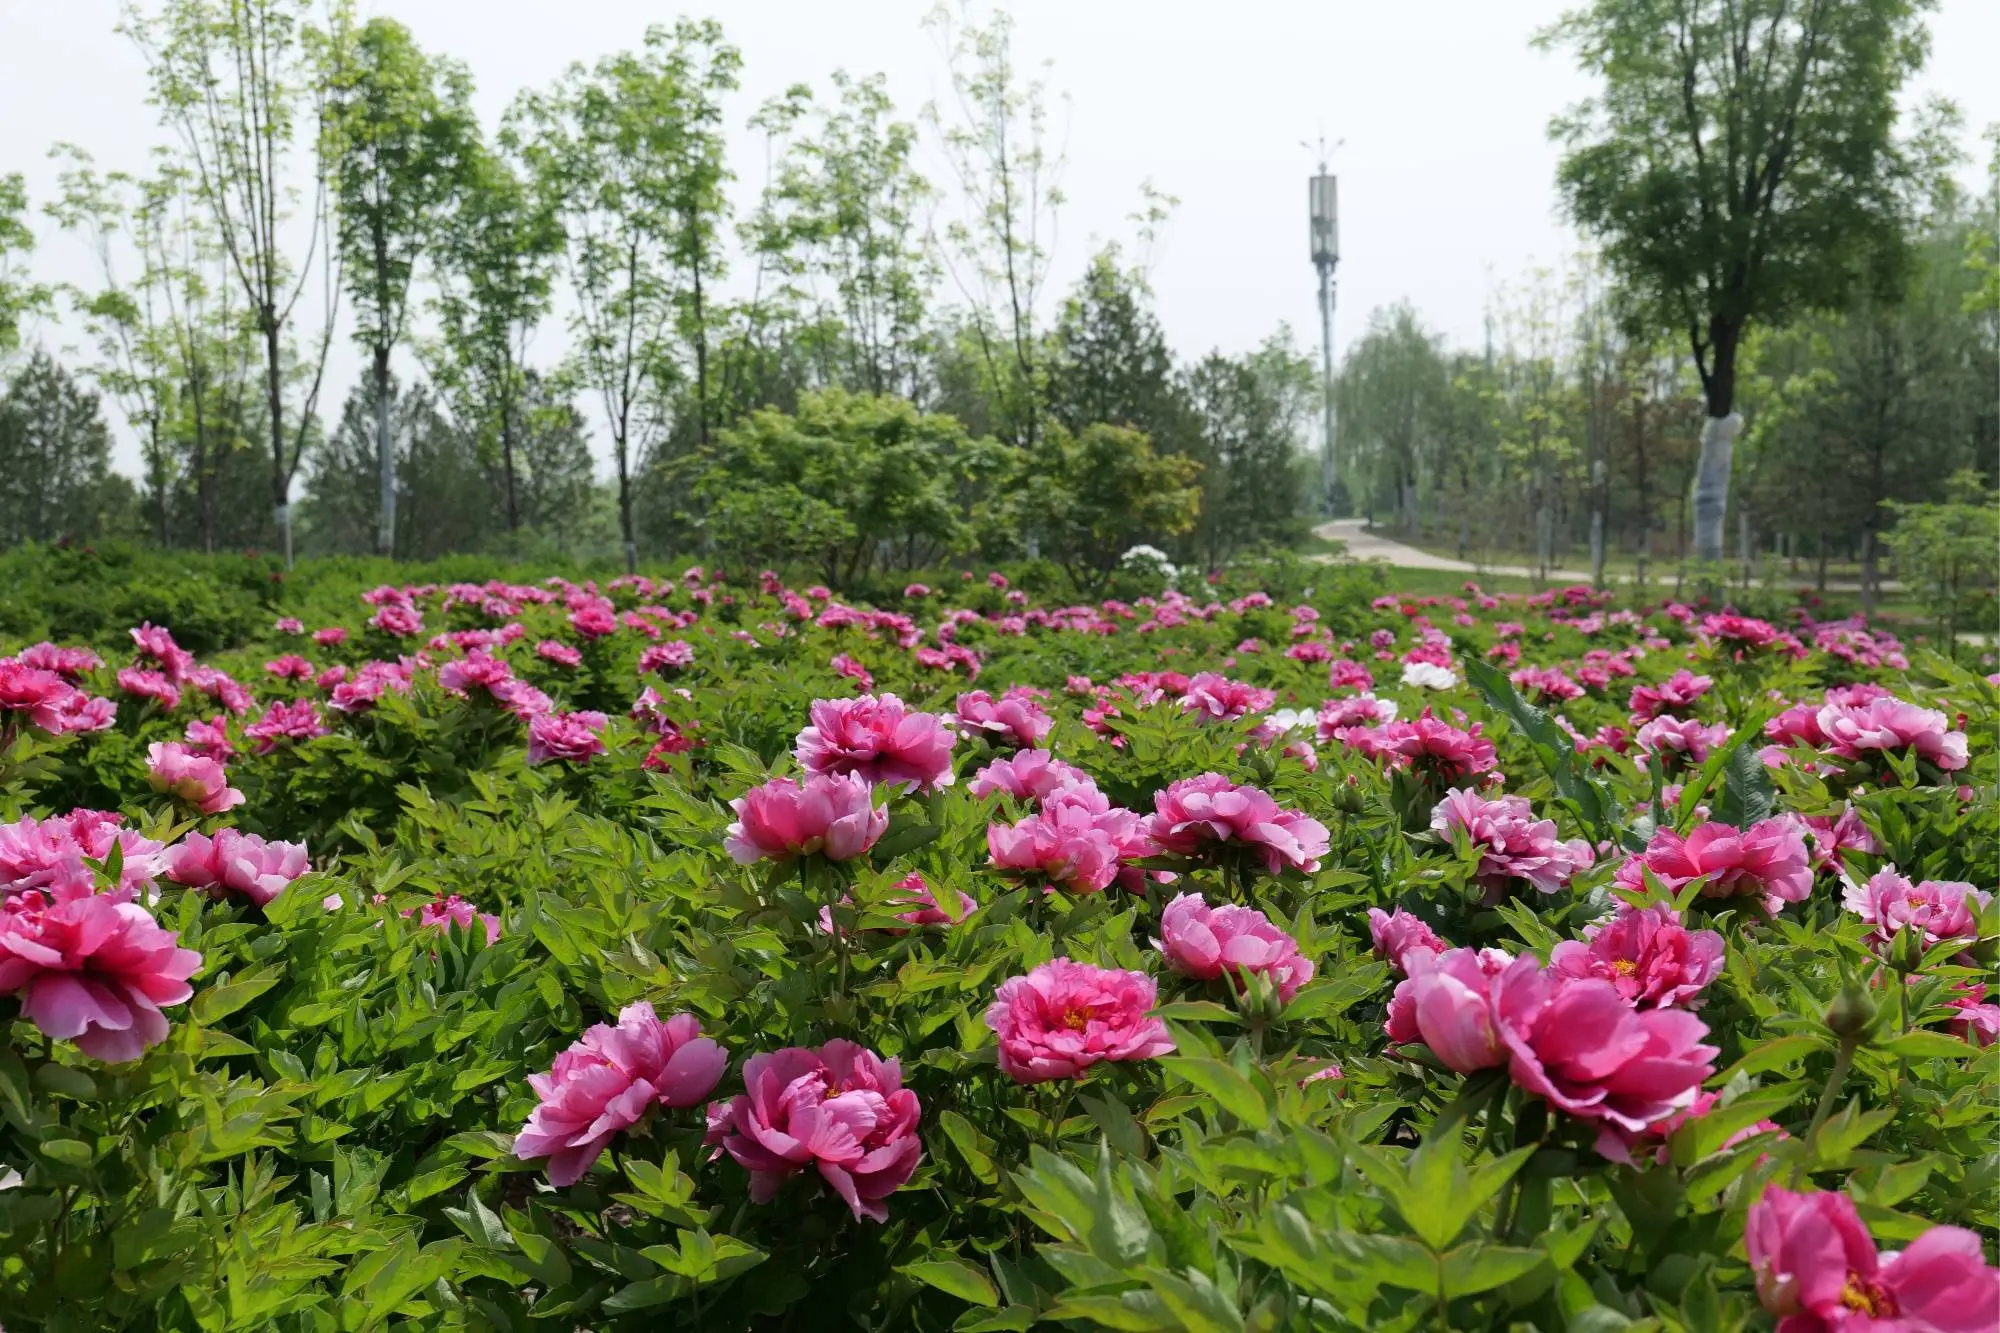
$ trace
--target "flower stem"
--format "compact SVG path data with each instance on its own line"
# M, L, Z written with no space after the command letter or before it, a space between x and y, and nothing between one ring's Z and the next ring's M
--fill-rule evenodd
M1830 1116L1851 1066L1853 1054L1857 1043L1851 1039L1842 1038L1827 1083L1805 1136L1805 1148L1810 1153L1817 1134ZM1793 1185L1797 1185L1804 1176L1806 1159L1802 1157L1793 1172Z

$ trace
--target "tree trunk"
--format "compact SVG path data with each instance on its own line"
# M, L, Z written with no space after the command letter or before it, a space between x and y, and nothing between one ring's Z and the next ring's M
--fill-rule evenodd
M698 441L705 447L710 443L710 429L708 403L708 351L706 343L705 315L701 255L697 245L691 266L695 356L696 360Z
M628 463L628 443L621 438L616 444L615 454L618 474L618 496L621 530L623 541L627 574L637 574L637 555Z
M1746 504L1738 509L1738 550L1741 567L1741 576L1743 587L1747 591L1751 585L1753 557L1752 546L1752 528Z
M1693 497L1695 556L1700 562L1719 562L1723 557L1724 527L1730 479L1734 440L1742 425L1741 415L1731 412L1724 415L1706 417L1703 431Z
M158 508L158 524L160 545L163 550L170 548L169 498L167 492L166 463L164 447L160 438L160 421L156 412L148 422L149 451L153 480L154 497Z
M1817 534L1815 543L1816 551L1815 591L1823 595L1826 590L1828 573L1828 546L1824 532Z
M513 414L512 391L503 396L501 419L502 450L505 516L509 533L518 532L519 524L518 493L514 455Z
M1871 617L1875 614L1879 597L1878 547L1872 518L1864 529L1861 541L1861 608L1864 616Z
M396 512L396 466L391 432L390 349L386 344L373 348L376 422L376 438L378 453L380 515L378 521L377 552L386 557L393 556Z
M291 514L289 502L289 479L285 466L281 332L274 314L267 310L260 322L263 328L266 354L266 388L268 425L272 452L272 503L277 536L286 569L292 569L293 563Z

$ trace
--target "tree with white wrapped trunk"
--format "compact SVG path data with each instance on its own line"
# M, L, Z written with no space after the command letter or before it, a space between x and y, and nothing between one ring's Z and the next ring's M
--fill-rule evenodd
M1736 410L1737 355L1751 321L1776 325L1797 311L1838 307L1859 287L1886 283L1901 269L1912 156L1896 138L1897 93L1925 58L1928 39L1920 19L1930 0L1593 0L1539 36L1541 44L1572 48L1585 70L1603 79L1602 92L1555 120L1551 133L1566 146L1558 181L1570 214L1600 241L1607 263L1644 303L1658 327L1685 332L1699 373L1707 412L1694 488L1696 558L1721 559L1734 442L1743 422Z

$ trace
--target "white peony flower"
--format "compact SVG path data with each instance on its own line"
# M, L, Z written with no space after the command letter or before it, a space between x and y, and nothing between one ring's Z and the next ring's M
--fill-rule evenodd
M1434 690L1449 690L1459 685L1458 677L1449 669L1426 662L1415 662L1406 665L1401 678L1403 685Z

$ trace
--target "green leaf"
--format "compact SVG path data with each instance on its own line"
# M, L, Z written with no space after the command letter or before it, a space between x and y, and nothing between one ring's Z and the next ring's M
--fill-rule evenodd
M1152 1015L1166 1020L1233 1024L1240 1021L1239 1016L1234 1010L1212 1001L1179 1001L1162 1005L1152 1011Z
M1819 1034L1801 1033L1778 1038L1758 1045L1729 1067L1708 1080L1708 1087L1723 1088L1735 1077L1761 1073L1788 1065L1818 1050L1826 1049L1830 1042Z
M1163 1058L1160 1063L1172 1073L1212 1096L1222 1108L1248 1127L1261 1130L1270 1124L1271 1111L1263 1096L1251 1082L1231 1066L1221 1061L1202 1057L1176 1056Z
M984 1272L948 1251L934 1249L925 1260L900 1266L897 1271L976 1306L992 1309L1000 1305L999 1295L993 1284Z
M1770 817L1776 807L1776 794L1769 770L1762 761L1764 713L1760 713L1736 734L1722 765L1723 789L1712 808L1712 819L1743 829Z
M939 1117L939 1124L954 1147L978 1180L988 1185L997 1184L1000 1178L999 1170L992 1157L993 1141L976 1128L961 1114L953 1110L944 1110Z
M1449 1298L1473 1295L1507 1284L1537 1267L1550 1262L1550 1255L1542 1249L1505 1247L1474 1242L1449 1251L1442 1259L1444 1291Z
M202 1024L209 1024L239 1010L283 980L284 966L281 962L273 962L254 969L219 985L210 986L197 993L192 1002L190 1012L195 1021Z
M1882 1043L1881 1049L1889 1055L1908 1060L1943 1059L1963 1060L1978 1055L1978 1050L1962 1039L1948 1034L1918 1029Z

